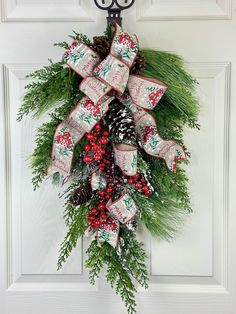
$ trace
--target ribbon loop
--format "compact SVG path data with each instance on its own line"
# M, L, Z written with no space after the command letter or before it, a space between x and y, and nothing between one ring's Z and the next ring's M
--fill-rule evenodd
M86 77L92 75L94 67L101 62L101 59L99 55L89 47L85 44L81 42L74 42L71 46L69 50L66 51L63 57L64 60L66 64L78 74L83 77Z
M121 222L123 224L125 224L132 220L136 214L138 210L138 209L135 203L131 197L130 197L127 193L122 196L116 201L112 203L109 203L108 202L107 207L111 215Z
M111 54L116 57L123 61L129 68L131 68L138 53L139 47L137 37L129 34L123 31L123 30L117 23L116 25L116 30L113 41L111 47Z
M128 66L117 58L110 54L107 58L102 61L94 70L94 74L98 76L100 80L104 81L104 82L110 86L116 91L120 93L124 93L129 77L129 70Z
M137 172L137 149L133 146L132 146L125 144L118 144L113 147L115 155L115 161L116 165L118 165L125 175L132 176L136 174Z
M134 103L138 106L148 110L153 110L160 100L161 98L164 94L166 89L167 89L167 85L164 83L153 79L149 79L145 78L135 75L130 75L128 83L128 87L129 93Z
M79 89L86 95L96 104L99 102L101 102L105 101L106 98L103 98L109 93L107 92L111 91L111 87L106 84L100 80L95 77L91 76L88 77L86 77L81 83Z

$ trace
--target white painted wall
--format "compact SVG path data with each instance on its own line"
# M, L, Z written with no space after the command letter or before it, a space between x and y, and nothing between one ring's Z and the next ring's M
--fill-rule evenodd
M191 179L190 186L194 212L176 240L170 243L160 242L140 231L140 237L145 243L150 259L151 284L148 291L140 290L138 294L138 314L236 314L236 261L235 238L236 208L235 203L236 151L234 138L236 131L235 81L236 71L236 29L235 4L233 0L136 0L136 6L124 13L124 27L130 32L135 32L138 36L142 47L146 47L178 52L186 59L188 68L200 83L198 91L201 105L201 132L186 130L186 141L193 155L188 170ZM62 202L57 197L57 190L47 182L36 192L32 191L30 171L27 166L27 157L33 149L35 128L43 121L24 120L22 124L16 123L16 113L20 105L26 74L46 63L48 58L59 60L63 51L52 46L54 42L66 40L66 36L74 29L92 36L103 32L105 25L105 13L98 11L92 0L2 0L2 21L0 25L0 60L1 66L0 87L0 290L0 314L126 314L125 309L120 300L101 278L95 287L90 286L83 264L87 240L76 249L63 269L58 274L56 267L59 244L63 240L65 229L62 217Z

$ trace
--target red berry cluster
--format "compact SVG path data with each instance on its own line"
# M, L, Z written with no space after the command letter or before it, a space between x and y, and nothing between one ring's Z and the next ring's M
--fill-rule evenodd
M109 131L105 130L102 126L101 123L97 123L94 128L93 132L87 134L87 138L89 142L89 143L84 146L84 150L85 154L83 157L84 162L88 164L92 163L94 161L100 163L106 153L106 147L109 141Z
M96 203L96 207L94 207L90 209L90 213L88 217L88 222L89 220L90 226L94 229L96 229L100 227L103 227L104 224L109 225L111 229L115 229L116 227L116 225L110 217L108 216L107 211L106 204L103 202L97 201Z
M142 191L144 195L148 197L151 196L152 192L148 185L147 185L148 183L146 179L142 174L138 173L137 174L131 177L128 177L127 182L128 184L133 186L138 190Z

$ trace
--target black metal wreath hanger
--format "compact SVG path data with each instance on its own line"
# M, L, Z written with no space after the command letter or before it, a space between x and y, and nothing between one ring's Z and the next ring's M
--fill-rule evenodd
M108 15L107 20L108 25L113 23L114 22L115 22L121 26L122 24L122 22L121 11L129 8L134 4L135 0L122 0L124 1L118 0L94 0L94 1L96 5L99 9L106 10L108 11ZM124 2L123 3L123 4L120 3Z

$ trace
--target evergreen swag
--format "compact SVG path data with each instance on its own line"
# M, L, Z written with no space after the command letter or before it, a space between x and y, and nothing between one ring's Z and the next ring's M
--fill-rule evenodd
M179 164L175 172L168 170L162 159L158 159L148 155L138 145L138 172L143 181L147 183L152 192L147 197L140 191L120 173L116 166L112 168L113 179L116 178L115 193L119 193L125 188L134 200L139 210L132 224L121 224L120 229L118 246L114 248L106 242L102 245L98 245L97 240L93 240L87 251L88 258L86 264L90 271L90 280L93 285L103 266L107 265L106 279L121 297L125 304L129 314L135 313L135 281L147 289L148 276L145 264L146 257L142 244L137 241L134 230L137 222L143 224L154 236L168 240L174 236L185 215L191 212L191 208L187 186L188 180L185 171ZM57 125L65 119L78 101L82 98L83 94L77 87L83 79L61 61L54 63L50 60L50 64L27 76L33 81L26 88L23 103L18 113L18 121L32 112L36 119L49 110L50 121L42 125L38 130L36 137L36 147L32 155L31 164L33 171L33 185L36 190L45 177L47 169L51 162L50 155L54 133ZM184 69L182 58L173 53L143 49L138 54L131 73L148 76L167 83L169 88L151 113L157 122L159 133L163 138L172 139L183 145L186 153L190 157L183 141L183 131L184 127L198 128L197 119L199 108L194 93L196 82ZM58 262L59 270L77 244L78 238L83 236L88 224L88 218L91 214L89 209L98 203L98 194L92 192L88 184L91 174L95 170L91 164L83 162L84 147L89 141L85 136L76 146L73 159L71 185L65 193L65 209L64 216L68 231L64 241L61 246ZM121 119L121 109L117 108L117 102L111 102L110 110L101 122L103 128L111 131L114 141L120 138L125 139L127 134L138 144L133 132L133 124L130 112L125 113L129 109L125 108ZM91 42L85 35L74 32L71 37L74 42L82 41L98 52L103 59L108 55L113 35L110 28L104 36L96 37ZM54 45L67 49L70 47L68 43L62 42ZM60 183L60 177L57 172L53 177L53 183ZM121 120L124 131L118 126ZM113 148L108 142L108 152ZM112 199L117 198L113 190ZM113 127L109 127L113 120Z

